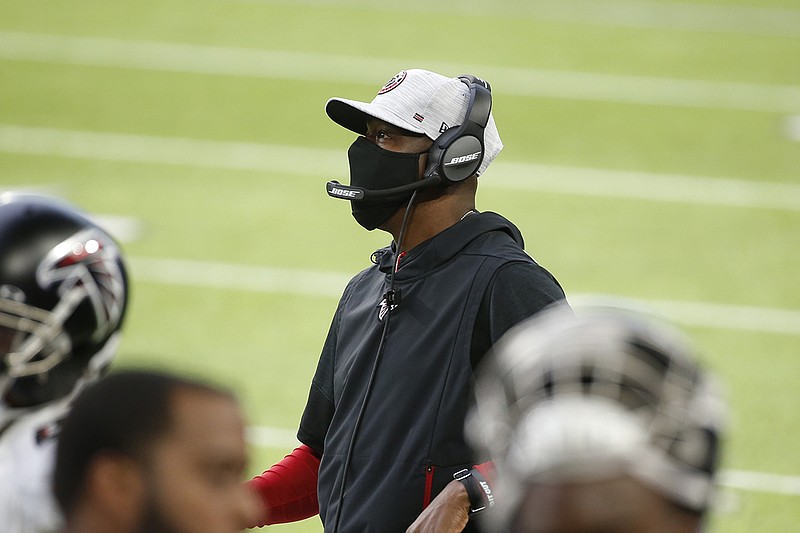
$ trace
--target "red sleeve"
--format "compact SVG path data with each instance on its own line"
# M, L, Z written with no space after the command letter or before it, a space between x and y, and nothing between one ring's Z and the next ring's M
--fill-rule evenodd
M492 461L488 461L486 462L472 467L477 470L491 486L494 482L495 469L494 465Z
M298 521L319 514L317 491L317 483L320 460L319 455L306 445L300 445L282 460L260 475L256 476L247 483L260 497L264 505L263 517L259 523L249 525L252 527Z

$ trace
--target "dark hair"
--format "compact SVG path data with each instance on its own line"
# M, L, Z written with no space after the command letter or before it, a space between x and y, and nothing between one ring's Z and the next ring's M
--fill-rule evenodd
M64 420L58 440L53 484L54 494L64 514L69 515L83 491L88 468L93 458L99 453L109 452L128 456L138 460L144 459L151 446L168 431L172 423L171 400L177 390L192 390L232 397L228 392L202 382L176 376L165 372L145 370L126 370L112 373L89 386L76 397L69 413Z

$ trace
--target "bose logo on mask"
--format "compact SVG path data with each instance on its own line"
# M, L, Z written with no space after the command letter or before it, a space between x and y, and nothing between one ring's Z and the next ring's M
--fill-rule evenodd
M474 153L452 158L449 162L445 163L445 166L451 166L464 164L477 159L481 156L482 151L479 151Z

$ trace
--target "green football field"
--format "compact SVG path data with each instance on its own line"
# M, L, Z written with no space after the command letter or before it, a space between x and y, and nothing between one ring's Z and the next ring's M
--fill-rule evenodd
M649 0L319 1L222 0L56 1L4 0L0 5L0 189L31 189L67 198L103 221L122 242L130 264L133 291L118 366L157 365L214 379L237 390L253 428L251 473L260 472L291 449L316 361L339 295L351 275L368 265L370 253L390 240L385 233L364 231L351 219L348 203L326 197L327 179L347 180L346 150L354 137L327 119L323 105L331 95L370 100L387 79L403 68L429 68L452 76L469 72L492 82L495 117L506 148L480 181L478 209L498 211L521 227L529 253L556 275L569 296L603 293L638 301L674 320L696 340L706 361L725 382L732 408L712 532L797 531L800 516L800 13L798 0ZM314 518L275 531L318 532L321 524Z

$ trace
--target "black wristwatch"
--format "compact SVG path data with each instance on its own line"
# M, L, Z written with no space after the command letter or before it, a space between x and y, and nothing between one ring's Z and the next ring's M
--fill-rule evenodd
M465 488L467 492L470 504L470 514L474 514L482 511L494 505L494 500L491 488L481 474L475 469L464 469L457 472L453 475L454 479L460 482Z

